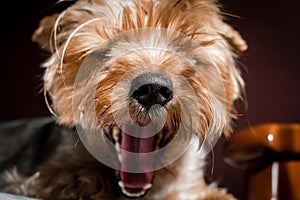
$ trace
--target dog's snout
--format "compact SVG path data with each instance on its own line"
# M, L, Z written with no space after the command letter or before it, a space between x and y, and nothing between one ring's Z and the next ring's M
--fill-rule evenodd
M163 106L169 102L173 97L173 89L172 82L166 77L162 75L158 74L144 74L135 78L132 82L131 89L130 93L132 98L136 99L137 101L147 109L156 104L158 104Z

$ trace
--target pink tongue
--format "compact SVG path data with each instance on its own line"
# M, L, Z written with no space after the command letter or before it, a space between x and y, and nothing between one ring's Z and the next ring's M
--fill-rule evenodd
M146 127L135 127L129 126L123 127L122 136L121 149L126 151L122 151L122 159L120 177L121 180L124 184L127 189L143 188L148 184L152 182L153 178L153 158L150 156L142 154L145 153L154 152L154 136L150 136L153 134L153 129L150 125ZM132 171L132 169L136 169L138 173L130 173L125 171ZM134 133L138 137L132 136ZM134 152L135 156L131 156ZM136 155L135 153L140 153ZM131 135L127 133L133 134Z

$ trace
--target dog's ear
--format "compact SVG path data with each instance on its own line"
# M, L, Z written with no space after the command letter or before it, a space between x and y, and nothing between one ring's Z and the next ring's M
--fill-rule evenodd
M247 50L248 46L244 39L241 36L238 31L237 31L228 24L224 22L222 22L218 27L220 35L230 44L237 53L239 53L243 52Z
M60 14L53 14L53 15L45 17L40 21L39 26L35 31L32 36L32 41L36 42L44 51L51 52L51 40L53 28L56 21L59 15Z

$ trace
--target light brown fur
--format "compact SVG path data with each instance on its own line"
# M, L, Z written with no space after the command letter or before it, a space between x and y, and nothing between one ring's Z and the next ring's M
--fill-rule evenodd
M111 125L116 126L115 116L121 116L121 123L126 123L130 120L126 114L128 108L134 122L140 122L150 118L150 114L140 109L136 102L130 100L127 96L132 79L144 73L159 73L169 78L174 85L174 98L157 114L153 114L151 120L158 122L162 117L167 116L166 126L177 131L181 122L187 131L182 140L197 136L200 147L205 139L224 133L228 136L231 131L231 120L237 116L232 103L242 95L244 83L234 62L238 54L247 48L246 44L237 32L225 23L220 13L220 6L213 0L183 0L145 1L135 0L123 1L122 7L120 1L90 0L80 0L61 14L56 14L43 19L33 38L43 49L53 54L45 64L44 88L51 98L51 109L57 116L58 123L73 127L78 124L87 130L98 128L104 130ZM127 199L119 190L112 171L91 157L80 143L73 149L75 141L62 144L63 151L57 151L57 156L40 168L39 174L27 181L19 177L23 183L22 190L16 193L44 199L91 199L95 200L108 199ZM202 168L203 163L189 150L179 159L164 169L156 170L153 186L142 199L177 200L235 199L232 195L226 193L224 189L206 185L203 176ZM88 79L78 79L78 75L87 57L98 62L97 68L90 74ZM181 111L185 109L182 105L186 105L189 110L190 118L181 117ZM194 95L189 95L185 88L186 83ZM188 127L192 123L198 126ZM73 157L66 162L66 157ZM123 87L118 87L118 82Z

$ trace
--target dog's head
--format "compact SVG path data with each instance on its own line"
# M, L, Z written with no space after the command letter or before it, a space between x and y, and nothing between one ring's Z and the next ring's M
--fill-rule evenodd
M88 142L98 137L108 139L115 148L116 156L110 159L117 158L117 175L124 193L130 196L140 196L150 187L153 177L153 172L156 168L153 155L147 157L148 153L156 152L170 145L173 152L177 148L180 152L185 151L177 145L188 144L192 138L197 138L200 145L206 140L212 144L212 139L222 133L229 134L231 119L235 117L233 102L240 97L244 84L239 71L235 65L235 57L248 47L238 33L223 21L217 5L211 0L200 0L128 1L81 0L60 14L47 17L41 21L40 26L32 37L45 50L53 53L50 59L45 63L44 88L51 98L52 108L57 115L59 123L71 126L79 125L85 134L94 136L85 137Z

